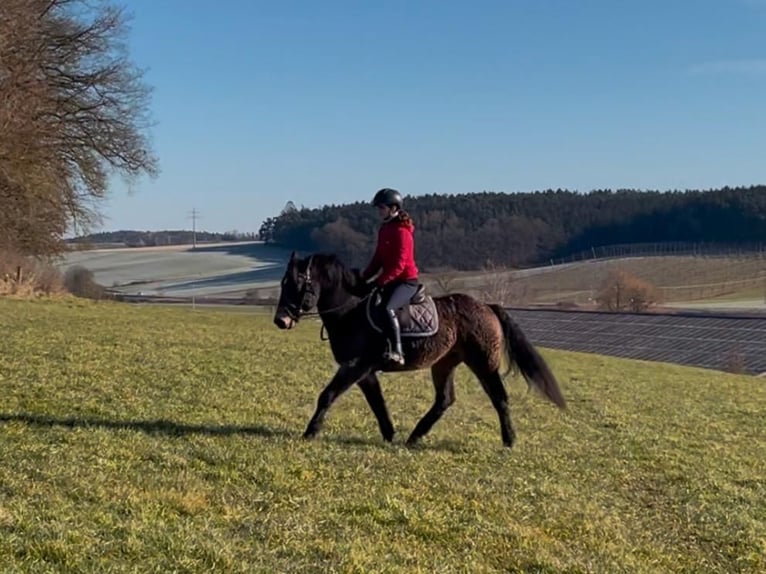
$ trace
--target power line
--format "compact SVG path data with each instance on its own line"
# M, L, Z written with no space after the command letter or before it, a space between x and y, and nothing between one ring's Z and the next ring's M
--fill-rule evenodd
M198 211L193 207L191 214L186 218L192 220L193 234L193 249L196 249L196 221L201 218Z

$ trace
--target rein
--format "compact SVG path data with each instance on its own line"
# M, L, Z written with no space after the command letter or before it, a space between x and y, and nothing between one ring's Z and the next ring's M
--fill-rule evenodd
M336 312L351 304L357 303L353 301L347 301L347 302L335 307L322 311L311 311L299 313L301 317L310 316L320 316L323 314L328 314ZM369 295L360 300L362 301L366 300L369 296Z
M338 311L342 309L350 304L356 304L357 302L352 301L348 301L341 305L325 310L321 312L317 311L312 311L301 313L300 316L320 316L320 318L322 314L327 314L332 313ZM325 341L329 340L329 337L325 338L324 335L326 328L324 322L322 322L320 333L320 340ZM370 295L367 295L358 302L360 303L368 299Z

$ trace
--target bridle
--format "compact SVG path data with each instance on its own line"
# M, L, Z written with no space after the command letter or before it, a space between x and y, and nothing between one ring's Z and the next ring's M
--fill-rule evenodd
M303 286L299 296L300 302L299 306L292 302L288 302L284 304L284 309L287 315L294 321L298 322L302 317L309 316L320 316L338 311L357 302L349 301L335 307L320 312L311 310L316 303L317 295L312 282L311 271L311 267L313 259L313 255L309 257L305 272L298 272L298 279L303 281ZM363 300L370 296L368 294Z
M303 287L300 294L300 304L298 305L292 302L288 302L284 306L285 311L290 318L297 322L303 316L318 315L318 312L311 312L310 310L314 305L312 298L316 299L316 293L311 278L311 267L313 256L311 256L308 261L305 272L298 272L298 280L303 279Z

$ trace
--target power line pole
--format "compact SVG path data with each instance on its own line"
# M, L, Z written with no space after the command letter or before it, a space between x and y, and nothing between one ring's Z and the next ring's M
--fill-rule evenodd
M195 207L188 218L192 219L193 232L193 249L196 249L196 221L201 217Z

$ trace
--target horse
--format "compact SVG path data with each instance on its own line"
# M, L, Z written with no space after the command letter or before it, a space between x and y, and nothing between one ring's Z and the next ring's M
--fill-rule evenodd
M280 293L273 320L278 329L293 329L305 315L319 315L327 334L332 354L338 365L337 371L318 396L315 411L303 434L305 440L316 437L333 402L354 384L358 385L377 420L383 439L391 443L395 433L381 389L378 373L404 372L430 368L435 394L433 404L417 423L405 443L408 447L416 445L455 401L454 379L456 368L463 362L477 378L490 399L499 419L502 442L505 447L512 447L516 438L509 411L509 400L502 380L510 371L521 372L529 388L535 388L560 409L567 409L566 403L556 379L545 361L507 311L498 304L484 303L465 293L451 293L435 296L426 293L424 283L418 283L418 291L399 313L405 364L387 363L382 356L386 340L380 325L385 325L384 308L375 305L377 291L361 278L359 269L346 267L335 254L314 253L302 258L293 250L281 281ZM504 353L510 365L506 373L500 374Z

